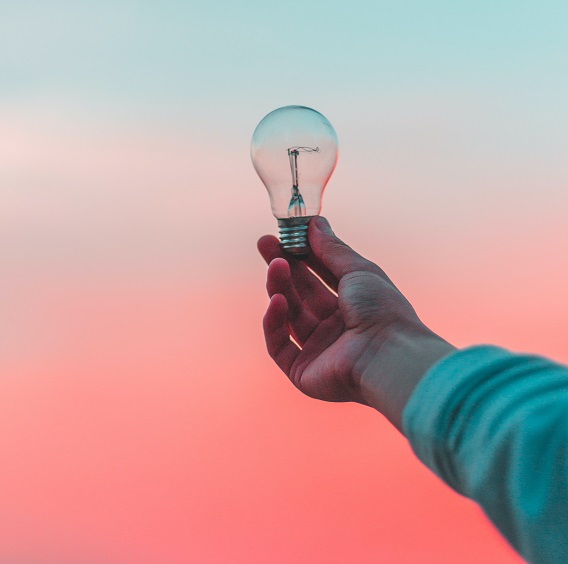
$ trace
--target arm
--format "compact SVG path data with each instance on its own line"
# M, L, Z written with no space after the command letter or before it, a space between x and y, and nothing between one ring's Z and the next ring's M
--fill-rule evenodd
M500 349L484 347L459 351L424 326L406 299L378 266L360 256L337 238L323 218L315 218L308 231L313 254L304 262L283 255L275 237L262 237L258 248L269 265L267 287L271 300L263 323L269 353L290 379L305 394L328 401L354 401L376 408L407 436L418 457L454 489L478 502L509 541L528 559L540 562L568 562L568 369L545 360L513 355ZM334 292L329 291L308 269L316 273Z
M529 561L541 563L567 562L568 558L568 368L539 357L512 354L496 347L482 346L463 350L449 356L433 367L417 387L404 412L404 430L415 452L422 461L455 490L479 503L489 517L514 547Z

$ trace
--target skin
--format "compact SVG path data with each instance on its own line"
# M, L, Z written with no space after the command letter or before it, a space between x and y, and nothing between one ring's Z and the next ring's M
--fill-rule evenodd
M415 387L430 367L443 357L455 350L453 346L435 334L422 323L411 305L382 270L377 265L361 256L335 236L326 218L316 217L309 224L309 239L312 252L307 259L300 260L283 252L277 238L265 235L258 242L259 251L268 264L267 286L270 302L263 321L263 326L269 354L297 388L307 395L321 400L337 402L351 401L367 405L381 412L402 432L402 412Z

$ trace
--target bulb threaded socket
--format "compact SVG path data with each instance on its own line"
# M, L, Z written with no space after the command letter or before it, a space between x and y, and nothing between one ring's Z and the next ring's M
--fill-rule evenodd
M310 255L310 248L308 238L308 229L309 223L313 216L304 216L298 217L278 219L278 223L280 234L281 247L287 252L298 257Z

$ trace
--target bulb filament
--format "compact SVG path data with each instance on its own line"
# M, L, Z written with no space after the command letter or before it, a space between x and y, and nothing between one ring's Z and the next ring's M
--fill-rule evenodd
M290 160L290 164L292 177L292 194L288 210L288 216L291 217L306 216L306 207L302 196L299 189L298 157L300 152L304 152L308 153L319 152L319 147L314 148L306 147L294 147L286 149Z

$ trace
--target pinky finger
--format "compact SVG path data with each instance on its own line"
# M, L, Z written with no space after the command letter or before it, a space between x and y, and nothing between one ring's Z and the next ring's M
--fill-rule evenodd
M288 321L288 305L285 297L281 294L273 295L263 320L263 326L268 352L273 359L283 372L290 376L292 367L301 350L295 343L290 340L290 335Z

